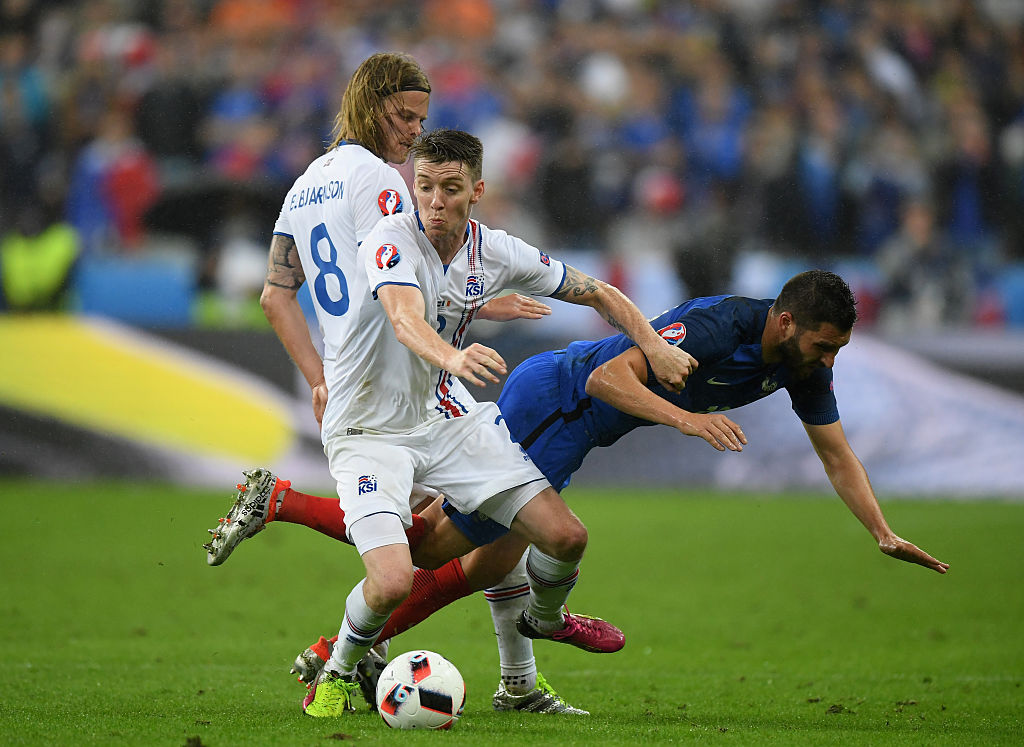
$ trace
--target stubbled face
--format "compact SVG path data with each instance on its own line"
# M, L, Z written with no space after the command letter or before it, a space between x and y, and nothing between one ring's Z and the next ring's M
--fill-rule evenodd
M483 193L483 180L474 182L461 162L433 163L417 160L414 169L414 194L426 235L437 248L456 248L461 245L472 206L478 202Z
M403 91L390 95L384 102L385 114L383 129L385 137L383 158L390 163L402 164L407 160L410 147L415 139L422 133L422 126L427 117L429 102L429 94L421 91Z
M778 348L782 364L794 372L797 379L807 378L815 370L823 367L832 368L839 350L850 341L851 331L841 332L831 323L823 323L816 330L802 329L793 325L793 334L779 344Z

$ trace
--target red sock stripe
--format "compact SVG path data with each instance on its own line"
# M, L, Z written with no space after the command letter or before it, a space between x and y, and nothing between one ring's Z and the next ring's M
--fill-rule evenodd
M346 610L345 619L345 623L352 632L359 637L371 641L371 643L377 640L381 628L365 630L360 628L353 624L352 620Z
M550 588L575 585L579 574L579 568L569 575L561 579L554 581L549 581L538 576L533 572L528 562L527 564L527 573L531 580L538 585Z
M528 584L523 584L518 586L493 589L488 589L483 592L488 602L499 602L522 597L530 593L530 588Z

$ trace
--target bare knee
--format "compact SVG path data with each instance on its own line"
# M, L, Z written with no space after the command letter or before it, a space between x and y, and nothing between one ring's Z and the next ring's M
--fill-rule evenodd
M539 549L557 560L568 561L574 561L582 558L588 542L588 533L586 528L580 521L576 520L567 523L556 532L547 538L543 545L538 545Z
M565 504L557 493L551 488L547 488L536 496L520 509L512 523L512 529L544 553L558 560L565 561L577 561L582 558L588 541L587 529L579 519Z
M412 588L413 572L411 567L406 571L393 572L373 577L368 576L363 587L363 595L368 606L379 614L390 612L397 608L408 596Z

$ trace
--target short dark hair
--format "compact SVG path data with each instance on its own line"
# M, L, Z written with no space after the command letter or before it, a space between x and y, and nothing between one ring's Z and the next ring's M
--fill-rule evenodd
M786 311L790 312L799 328L816 329L823 323L833 324L840 331L850 331L857 321L856 298L848 285L838 274L818 269L801 272L787 281L774 303L774 310L776 314Z
M410 151L414 161L424 161L435 164L461 162L474 183L482 177L483 146L478 138L465 131L443 128L438 128L422 135L414 142Z

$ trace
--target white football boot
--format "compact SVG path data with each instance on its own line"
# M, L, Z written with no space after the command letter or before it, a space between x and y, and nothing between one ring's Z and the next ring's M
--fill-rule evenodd
M268 470L261 468L243 472L246 481L237 485L236 499L225 517L220 519L216 528L208 530L212 537L211 541L203 546L207 553L207 563L212 566L220 565L227 559L240 542L256 534L264 528L270 511L270 504L278 478ZM286 487L291 483L284 481L281 486Z

